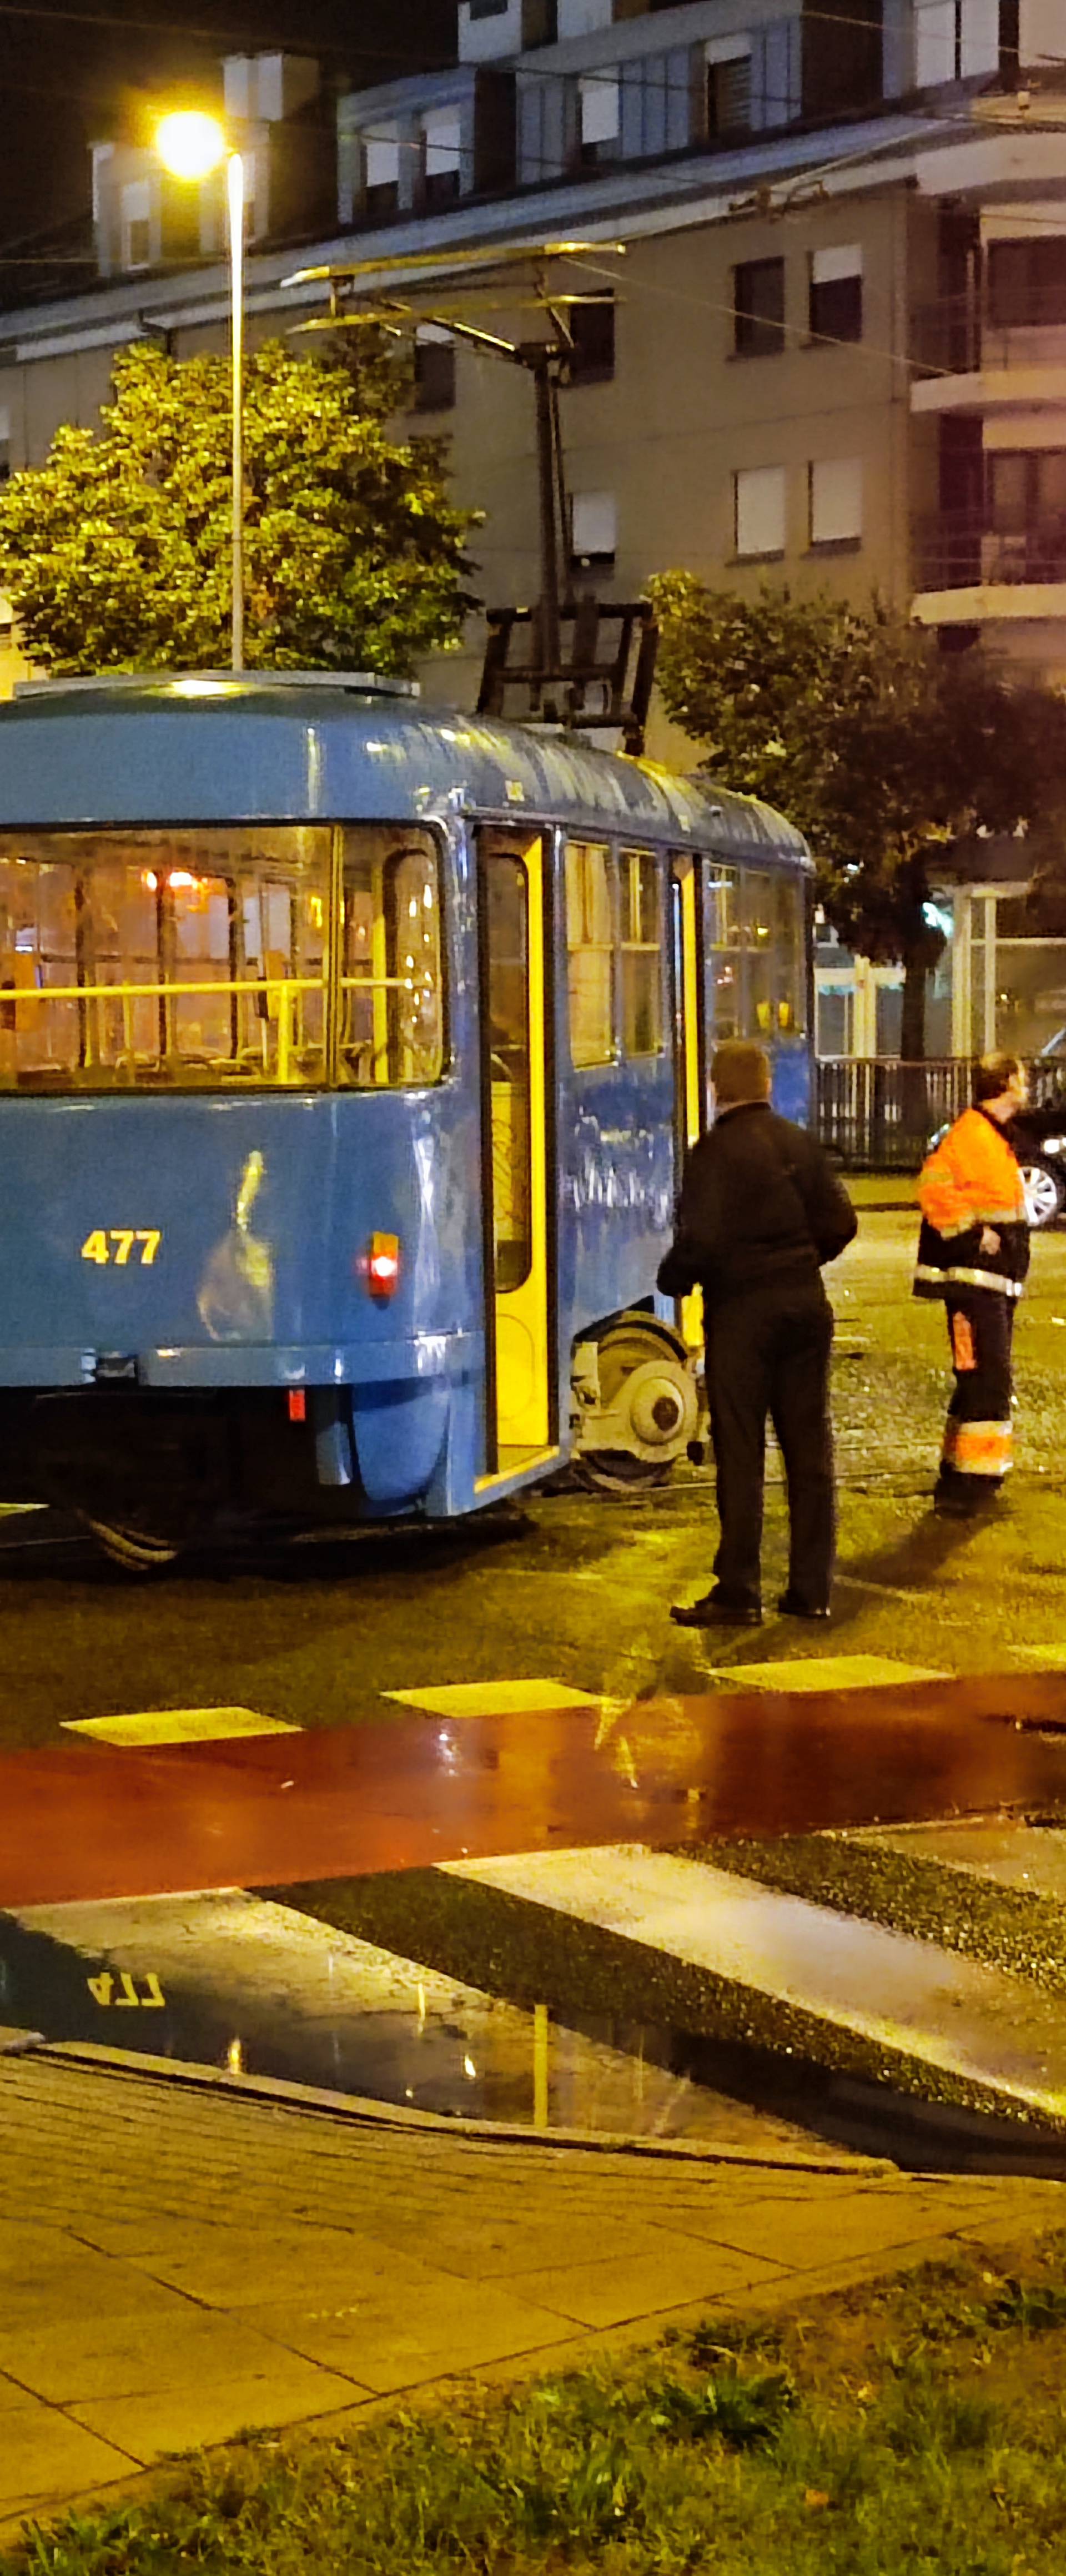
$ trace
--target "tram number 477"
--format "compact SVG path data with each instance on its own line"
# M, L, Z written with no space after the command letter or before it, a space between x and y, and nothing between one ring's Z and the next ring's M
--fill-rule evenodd
M87 1236L81 1248L81 1258L101 1266L127 1266L135 1254L141 1266L153 1266L162 1237L160 1229L95 1229Z

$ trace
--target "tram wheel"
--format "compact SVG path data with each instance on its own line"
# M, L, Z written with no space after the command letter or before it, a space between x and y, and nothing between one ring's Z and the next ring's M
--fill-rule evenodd
M83 1514L87 1527L108 1557L127 1571L145 1575L167 1571L177 1560L182 1552L178 1544L149 1536L145 1533L102 1522Z
M629 1413L634 1447L577 1450L572 1462L578 1478L591 1490L620 1493L659 1487L668 1479L678 1456L683 1456L696 1428L697 1411L695 1391L683 1350L674 1332L652 1315L625 1315L605 1332L598 1345L601 1409L622 1410Z

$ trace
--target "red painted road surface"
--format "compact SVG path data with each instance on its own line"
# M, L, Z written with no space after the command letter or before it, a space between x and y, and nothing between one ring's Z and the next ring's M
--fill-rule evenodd
M233 1886L250 1887L407 1869L451 1859L622 1841L683 1848L718 1834L764 1836L821 1828L930 1819L1009 1806L1028 1811L1066 1806L1066 1674L1036 1674L893 1685L833 1693L723 1693L638 1703L609 1723L592 1707L449 1721L420 1714L356 1728L127 1751L92 1742L0 1756L0 1907L14 1907Z

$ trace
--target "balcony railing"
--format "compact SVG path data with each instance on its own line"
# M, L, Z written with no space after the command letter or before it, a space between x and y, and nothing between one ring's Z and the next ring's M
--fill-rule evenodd
M943 512L916 528L914 542L914 589L920 592L999 585L1066 583L1066 512L1055 512L1033 522L1023 531L1003 531L988 526L984 514Z
M912 322L911 355L919 372L929 375L1006 371L1045 363L1059 354L1049 346L1049 334L1061 335L1063 354L1066 358L1066 295L1058 293L1028 294L1008 313L988 294L975 292L942 298L917 309Z

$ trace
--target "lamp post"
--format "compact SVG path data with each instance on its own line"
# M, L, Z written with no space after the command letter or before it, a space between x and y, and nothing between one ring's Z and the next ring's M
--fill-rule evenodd
M165 167L180 180L200 181L225 160L226 167L231 304L232 420L232 548L231 605L231 668L238 673L244 669L244 508L242 383L243 373L243 284L245 173L242 156L229 147L224 130L216 119L198 111L172 113L162 120L155 134L155 148Z

